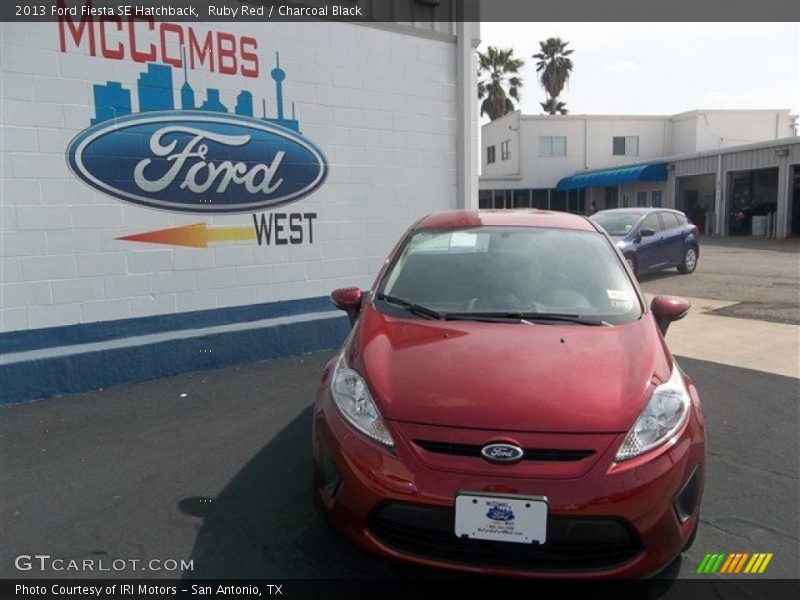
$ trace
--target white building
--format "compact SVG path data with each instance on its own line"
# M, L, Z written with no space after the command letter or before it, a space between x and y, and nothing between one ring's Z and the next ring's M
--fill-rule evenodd
M3 23L0 31L2 130L0 200L0 402L4 403L336 346L348 328L342 313L332 310L326 295L338 286L368 287L403 230L425 213L477 204L476 49L479 35L476 23L442 22L440 11L455 10L455 3L414 4L414 23L274 22L174 23L79 18L46 23Z
M776 214L775 233L781 237L800 231L793 228L793 215L799 214L795 149L796 118L786 110L697 110L670 116L529 115L516 111L483 126L481 136L480 206L499 208L532 207L588 213L594 203L597 209L631 206L669 206L688 211L706 232L722 235L738 232L747 233L749 222L743 224L734 217L754 204L765 205L757 209ZM736 156L751 146L772 148L770 160L721 159ZM688 160L710 156L719 158L711 170L705 163L701 172L681 170Z

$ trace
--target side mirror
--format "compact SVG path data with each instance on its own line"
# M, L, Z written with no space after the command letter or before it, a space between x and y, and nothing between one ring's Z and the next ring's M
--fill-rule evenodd
M350 320L351 326L355 322L361 307L363 296L362 290L356 287L335 289L330 295L331 300L335 307L346 312Z
M655 231L652 229L648 228L644 228L639 230L636 236L636 241L640 241L642 237L650 237L654 235L655 235Z
M657 324L663 335L666 335L669 325L673 322L681 319L687 315L691 307L691 303L687 300L679 297L659 295L653 298L651 305L651 310L656 320Z

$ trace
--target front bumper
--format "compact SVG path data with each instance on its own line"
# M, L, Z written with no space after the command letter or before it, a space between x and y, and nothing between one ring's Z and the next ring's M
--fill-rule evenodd
M395 449L387 449L355 432L338 414L323 383L318 394L313 419L313 453L318 479L316 491L334 526L354 542L375 554L416 564L488 574L545 577L604 577L637 578L653 575L668 565L681 551L696 524L703 484L704 426L693 387L693 407L685 426L672 442L647 455L616 465L612 461L624 434L614 435L585 473L536 477L529 474L509 476L508 466L498 465L469 471L456 464L446 468L430 466L403 431L407 424L387 422L396 442ZM540 546L458 539L453 533L455 494L462 491L545 496L549 499L548 541ZM687 516L685 488L692 480L694 496Z

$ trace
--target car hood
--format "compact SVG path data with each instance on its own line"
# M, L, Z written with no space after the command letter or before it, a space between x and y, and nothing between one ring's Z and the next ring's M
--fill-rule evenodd
M585 326L570 324L527 324L462 321L439 321L388 316L367 303L346 349L348 363L364 375L385 419L467 428L515 431L590 433L626 432L643 409L653 387L669 377L672 361L650 313L631 323L611 327Z

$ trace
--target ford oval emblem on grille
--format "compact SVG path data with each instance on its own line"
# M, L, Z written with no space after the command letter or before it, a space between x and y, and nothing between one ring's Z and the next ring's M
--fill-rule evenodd
M485 446L481 449L481 453L484 458L493 462L509 463L518 461L523 457L524 451L518 446L507 443L493 443Z

